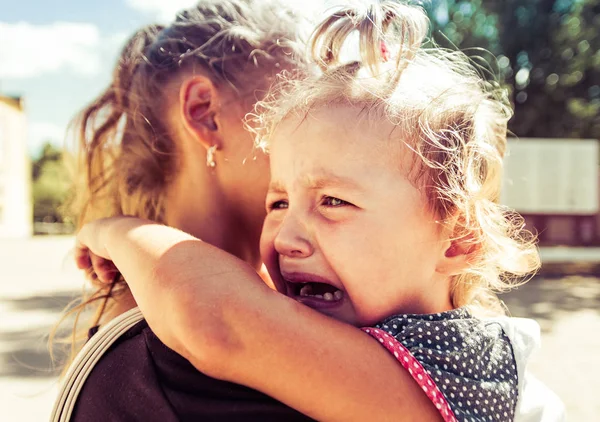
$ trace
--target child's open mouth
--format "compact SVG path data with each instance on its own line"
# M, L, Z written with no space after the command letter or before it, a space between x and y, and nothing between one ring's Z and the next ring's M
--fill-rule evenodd
M288 297L289 296L304 304L313 307L329 307L337 305L341 303L344 297L344 292L335 286L331 284L325 279L319 276L308 274L294 273L292 274L282 274L287 286Z
M293 286L295 296L316 298L319 299L323 299L327 301L337 301L343 298L343 292L335 287L331 285L318 282L309 282L305 283L297 283Z

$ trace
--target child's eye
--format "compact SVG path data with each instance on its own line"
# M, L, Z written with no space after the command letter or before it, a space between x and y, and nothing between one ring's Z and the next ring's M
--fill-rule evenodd
M335 197L327 196L325 196L322 201L322 205L324 205L330 207L335 207L352 206L352 204L348 202Z
M267 208L270 211L282 209L287 209L289 205L287 201L285 200L278 200L280 201L275 201L269 204Z

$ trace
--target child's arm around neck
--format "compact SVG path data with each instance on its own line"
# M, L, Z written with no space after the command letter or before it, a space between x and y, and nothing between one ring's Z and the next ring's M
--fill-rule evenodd
M178 230L136 218L120 217L97 221L86 226L81 231L78 240L96 254L113 261L128 283L138 304L152 329L165 344L185 357L199 370L213 377L246 385L261 391L318 420L338 421L391 420L441 421L440 415L417 384L389 353L369 336L358 329L325 316L270 289L250 266L229 254Z

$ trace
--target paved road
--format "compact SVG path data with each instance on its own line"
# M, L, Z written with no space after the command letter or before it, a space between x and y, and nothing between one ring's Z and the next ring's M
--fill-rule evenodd
M69 250L73 244L70 237L47 237L28 240L0 240L0 420L8 422L17 421L42 421L47 419L56 391L56 372L52 370L45 343L49 327L57 320L60 310L81 290L82 280L72 264ZM600 401L596 396L600 389L600 366L596 361L600 347L600 278L573 276L549 279L537 278L517 291L503 296L513 315L535 318L541 324L543 346L531 366L533 372L556 392L567 405L570 421L596 422L600 413Z
M517 290L503 297L512 315L532 318L538 321L542 329L542 346L531 365L531 371L554 390L565 403L569 421L598 422L600 413L600 401L597 396L600 391L600 365L598 361L600 346L600 278L579 276L569 276L560 278L537 278Z
M47 335L51 326L57 321L59 313L81 288L82 280L71 262L70 249L74 243L71 237L40 237L27 240L0 240L0 420L8 422L17 421L30 422L47 420L56 392L56 379L46 347Z

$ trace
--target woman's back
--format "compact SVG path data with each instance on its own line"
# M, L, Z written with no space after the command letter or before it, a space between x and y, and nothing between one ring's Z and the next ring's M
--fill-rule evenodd
M312 419L259 392L239 385L210 378L195 369L187 360L164 345L154 334L143 319L118 339L94 367L80 392L71 420L91 422L109 421L209 421L213 420L224 421L254 420L267 421L308 421Z

